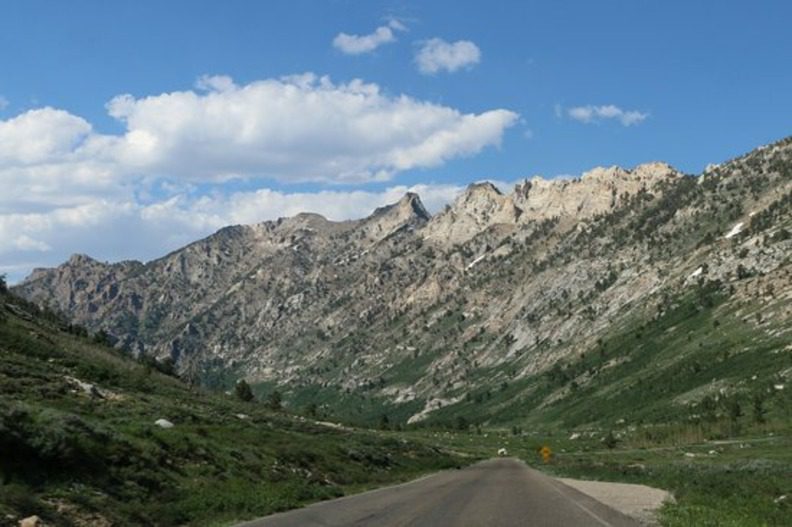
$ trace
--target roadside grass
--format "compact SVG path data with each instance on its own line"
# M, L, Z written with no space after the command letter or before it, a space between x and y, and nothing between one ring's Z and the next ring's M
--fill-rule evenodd
M69 328L9 295L0 295L0 525L16 525L19 519L35 514L54 525L102 524L106 521L118 525L223 525L386 484L408 480L428 472L460 466L469 460L425 443L369 431L333 427L267 409L264 402L245 403L227 395L195 389L144 364L132 360L113 349L74 334ZM156 427L155 420L163 418L175 424L173 428ZM85 391L78 381L95 386Z
M591 480L614 481L644 484L671 491L676 501L665 505L659 512L659 519L662 525L670 527L705 526L743 527L760 526L789 526L792 515L792 441L790 433L780 436L746 437L726 442L712 441L690 445L640 449L618 449L560 453L548 464L540 467L555 475Z
M620 482L642 484L670 491L676 501L664 505L657 515L661 525L669 527L732 527L789 526L792 515L792 426L787 422L780 421L752 427L740 436L727 439L701 439L718 436L726 423L709 424L705 430L684 430L676 425L665 431L655 430L656 436L665 438L651 446L639 430L623 433L613 449L605 448L602 434L592 430L572 435L569 431L528 429L515 434L508 429L483 429L480 433L435 429L408 432L410 439L434 444L441 442L451 449L482 459L496 456L498 448L506 448L509 456L518 457L533 467L555 476L587 480ZM543 462L538 449L546 445L553 451L549 463Z

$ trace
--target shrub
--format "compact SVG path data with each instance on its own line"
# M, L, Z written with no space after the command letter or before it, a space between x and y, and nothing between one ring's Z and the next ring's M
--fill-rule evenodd
M271 409L277 411L282 409L282 397L281 393L277 390L273 390L269 395L267 401L267 406Z
M254 401L255 397L248 383L244 379L240 379L237 383L235 389L235 393L237 398L245 402L249 402Z
M50 410L36 411L24 405L13 405L0 413L0 452L14 452L13 456L0 456L0 469L7 478L14 476L24 480L35 481L45 476L49 477L54 474L93 473L100 472L103 465L102 459L110 442L107 434L95 428L76 415Z
M619 444L619 439L614 435L612 431L609 431L606 437L602 441L605 446L609 449L613 449Z

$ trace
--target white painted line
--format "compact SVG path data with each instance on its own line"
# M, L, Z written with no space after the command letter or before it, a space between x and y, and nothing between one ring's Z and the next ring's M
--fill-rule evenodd
M579 508L588 514L602 525L605 527L614 527L613 525L602 518L582 504L571 498L560 491L553 483L549 485L560 495L567 499L573 503Z

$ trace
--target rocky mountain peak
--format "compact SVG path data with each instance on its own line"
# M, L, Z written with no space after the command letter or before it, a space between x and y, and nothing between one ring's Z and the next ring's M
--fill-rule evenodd
M608 212L621 205L625 198L643 190L658 192L662 190L658 185L681 177L680 173L666 163L652 162L636 166L632 171L618 166L596 167L586 172L578 179L560 179L546 180L540 177L535 177L518 184L514 191L515 204L524 211L522 221L539 221L553 217L557 217L566 222L574 222L590 218L596 215Z
M367 218L362 221L364 230L370 238L380 239L405 226L416 228L425 224L431 217L422 203L417 193L407 192L398 202L378 208Z
M335 222L326 218L320 214L303 212L291 217L283 218L279 218L275 223L276 231L286 234L294 234L300 232L316 233L319 234L332 232L344 227L344 222Z
M445 210L431 219L424 230L424 237L441 245L451 245L466 241L494 224L515 224L522 214L522 210L516 206L511 195L504 195L496 186L489 182L478 182L468 186L466 190Z
M99 262L93 258L85 254L80 253L76 253L71 255L67 262L70 265L77 266L94 264Z
M398 207L408 210L416 216L425 220L429 220L431 216L426 209L417 193L407 192L398 203Z
M499 200L504 194L492 183L487 181L471 183L458 198L456 203L465 203L474 201L489 200Z
M636 166L632 171L633 174L642 177L658 179L664 179L670 177L676 178L682 176L674 167L667 163L663 162L650 162Z
M320 214L309 212L301 212L291 217L281 218L277 221L280 223L298 226L311 226L320 225L331 221Z
M378 208L372 213L371 217L379 217L387 215L393 215L401 219L406 220L412 218L421 221L429 220L431 216L425 208L418 194L411 192L407 192L398 202Z
M580 180L585 183L595 185L600 184L611 185L617 188L625 184L629 185L634 182L638 182L651 186L659 182L682 176L678 171L668 164L661 162L650 162L636 166L631 171L618 166L602 167L596 167L584 173ZM625 188L624 190L629 192L630 189Z

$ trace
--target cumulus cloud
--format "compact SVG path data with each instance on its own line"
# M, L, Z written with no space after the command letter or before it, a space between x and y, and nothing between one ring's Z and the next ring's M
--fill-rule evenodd
M452 158L476 154L485 147L499 144L505 130L516 122L517 114L501 109L474 114L408 97L383 95L377 85L356 80L338 85L326 78L308 74L280 79L270 79L239 86L226 76L202 77L196 84L198 91L179 91L139 98L128 95L117 96L107 104L108 113L125 125L125 132L118 135L97 134L86 120L59 109L39 108L0 122L0 177L6 185L0 196L0 211L83 204L97 198L128 193L130 185L139 185L140 180L165 179L182 183L216 183L238 178L267 178L290 182L319 181L337 183L388 180L401 171L437 166Z
M128 130L117 152L124 165L196 180L225 180L237 177L264 177L290 181L318 181L347 182L388 180L397 172L415 168L436 166L453 157L475 154L486 146L498 144L504 130L516 122L516 113L500 109L477 114L465 114L449 107L423 102L404 95L394 97L382 94L378 85L356 80L343 84L334 84L329 78L307 74L280 79L260 81L237 87L228 79L207 78L201 82L207 93L177 92L138 99L125 95L114 98L108 105L109 114L126 124Z
M88 122L65 111L51 108L43 108L30 111L11 119L0 122L0 164L16 163L29 165L48 160L65 160L76 150L93 129Z
M212 76L208 75L203 75L196 81L195 85L196 89L203 91L209 91L224 92L236 88L236 86L231 77L223 75L216 75Z
M108 192L118 183L119 168L112 158L112 148L117 140L95 134L90 123L65 111L46 107L29 111L8 120L0 120L0 178L5 186L0 196L0 213L23 209L74 204Z
M569 108L567 110L567 115L572 119L586 124L598 122L609 119L616 120L624 126L629 126L642 123L650 114L634 110L626 111L614 105L606 105L600 106L588 105Z
M21 251L29 251L46 252L51 250L50 245L39 240L36 240L24 234L16 237L11 244L17 249Z
M400 20L397 18L392 18L392 17L388 19L388 26L392 29L398 31L408 31L408 27Z
M378 27L372 33L365 35L355 35L343 33L339 33L333 40L333 46L342 52L349 55L357 55L366 53L370 53L382 45L396 41L394 31L407 31L406 25L395 19L391 19L387 25Z
M338 84L325 77L308 74L238 85L229 76L200 77L193 89L139 97L121 95L108 102L106 111L124 127L120 134L99 134L89 121L66 111L45 106L0 121L0 179L4 186L0 196L0 253L4 270L16 274L30 265L54 265L73 252L86 252L104 259L153 258L230 223L249 223L308 210L336 219L362 216L381 205L397 200L408 188L394 184L382 191L358 191L347 186L316 192L293 193L264 189L243 193L234 192L227 181L245 178L247 187L267 185L266 181L344 183L386 181L406 170L438 166L451 159L475 154L484 148L498 145L506 129L517 122L518 115L502 108L475 114L401 95L384 94L377 85L357 80ZM430 209L437 209L453 197L456 186L415 187Z
M462 68L469 68L480 62L481 56L480 50L476 44L470 41L462 40L451 43L439 38L433 38L422 44L416 55L415 60L420 72L426 74L434 74L441 71L454 72Z

